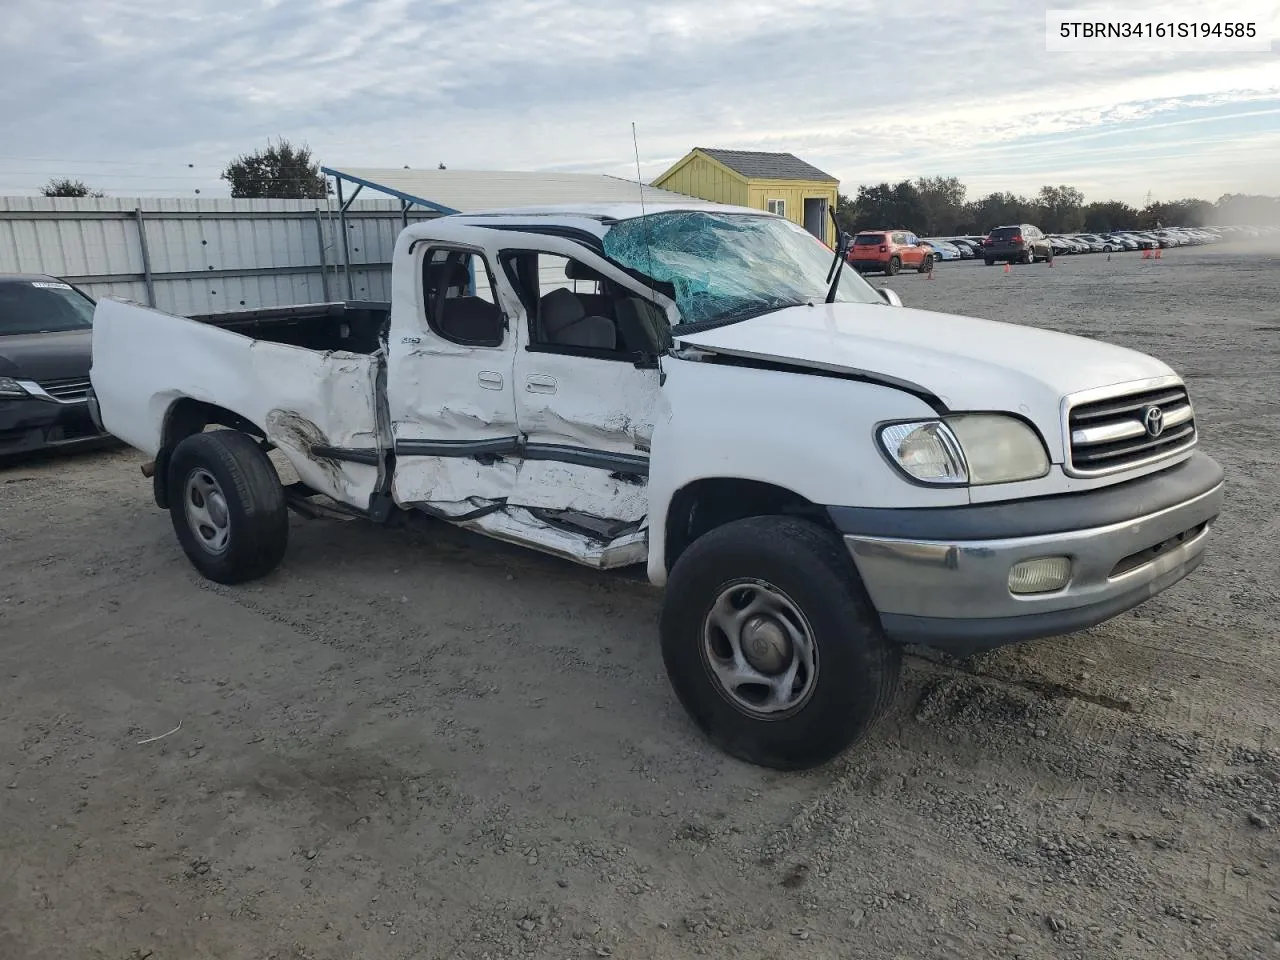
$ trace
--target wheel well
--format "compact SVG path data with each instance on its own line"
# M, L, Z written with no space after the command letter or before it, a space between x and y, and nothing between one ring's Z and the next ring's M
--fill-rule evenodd
M696 481L680 489L672 498L665 523L665 568L670 571L681 553L700 536L729 522L755 516L787 515L807 518L829 528L833 528L826 510L788 489L763 482L732 478L711 478Z
M153 480L154 500L161 509L168 509L168 489L167 470L169 457L178 444L189 436L202 432L210 426L221 426L234 429L265 440L264 431L240 415L216 405L188 398L181 398L171 405L166 413L162 429L161 446L156 458Z

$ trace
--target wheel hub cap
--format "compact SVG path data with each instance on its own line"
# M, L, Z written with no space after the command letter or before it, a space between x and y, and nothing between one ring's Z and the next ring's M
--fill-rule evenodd
M208 553L216 555L223 553L228 547L230 536L230 517L226 498L217 481L207 470L197 468L189 473L184 485L184 510L187 523L197 542Z
M778 674L785 668L791 656L792 645L781 624L771 618L764 616L756 616L749 619L742 629L743 649L744 655L750 665L765 674Z
M759 719L778 719L795 712L807 703L815 688L818 669L818 650L813 630L797 605L780 589L762 580L742 579L724 585L706 613L703 624L702 660L717 690L741 712Z

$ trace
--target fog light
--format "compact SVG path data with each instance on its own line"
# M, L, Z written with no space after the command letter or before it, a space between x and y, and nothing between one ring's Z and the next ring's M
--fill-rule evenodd
M1023 595L1054 592L1065 587L1070 580L1071 570L1071 561L1069 557L1060 556L1031 559L1019 562L1010 569L1008 580L1010 593Z

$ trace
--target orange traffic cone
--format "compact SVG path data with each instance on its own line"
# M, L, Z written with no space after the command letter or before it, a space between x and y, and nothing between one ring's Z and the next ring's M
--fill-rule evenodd
M1162 248L1158 247L1154 251L1154 255L1155 259L1162 259Z
M1011 270L1011 266L1007 261L1004 265L1003 272L1008 274Z
M1142 259L1146 260L1151 259L1151 252L1150 248L1143 248Z

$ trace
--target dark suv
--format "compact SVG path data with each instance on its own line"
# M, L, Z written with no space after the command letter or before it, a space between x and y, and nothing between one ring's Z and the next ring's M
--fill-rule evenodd
M1052 249L1049 239L1036 226L1029 224L1000 226L992 230L982 242L982 255L987 266L993 265L997 261L1016 262L1029 264L1038 261L1048 261L1052 259Z

